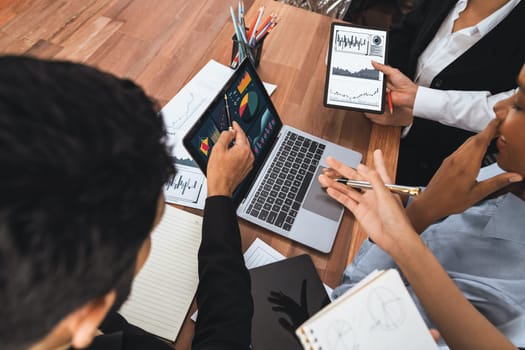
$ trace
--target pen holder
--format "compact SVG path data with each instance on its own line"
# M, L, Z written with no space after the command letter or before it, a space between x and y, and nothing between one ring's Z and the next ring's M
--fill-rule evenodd
M232 37L232 45L231 64L231 68L235 69L241 62L238 57L236 60L237 55L239 51L239 45L243 45L245 49L246 54L256 69L259 65L264 41L268 33L266 33L252 46L244 43L243 40L239 41L235 33Z

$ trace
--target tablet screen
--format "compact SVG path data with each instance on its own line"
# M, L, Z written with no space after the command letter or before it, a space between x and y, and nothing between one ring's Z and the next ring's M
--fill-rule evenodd
M282 124L261 81L252 65L243 61L232 77L202 115L185 137L183 141L188 151L205 172L210 154L222 131L227 130L229 126L229 119L236 121L245 132L255 157L255 163L266 155L277 135Z
M371 63L372 60L382 63L386 63L387 34L385 30L375 29L340 23L332 23L325 89L324 103L326 107L345 108L368 112L382 113L384 109L385 79L384 74L374 69Z
M233 197L235 201L242 199L241 195L247 190L250 183L270 151L282 127L282 123L264 86L250 60L245 59L240 65L232 76L204 112L184 137L183 142L184 146L205 174L209 158L221 132L228 129L230 121L236 121L245 132L254 155L254 162L253 169L236 190Z

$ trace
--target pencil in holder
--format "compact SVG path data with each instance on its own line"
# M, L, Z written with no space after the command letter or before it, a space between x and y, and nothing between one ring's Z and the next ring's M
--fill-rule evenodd
M239 46L243 45L242 46L244 51L246 55L251 61L256 69L259 65L261 57L263 44L267 34L266 32L254 45L245 44L242 39L239 41L235 33L232 37L232 42L231 67L235 69L241 62L238 54L239 52Z

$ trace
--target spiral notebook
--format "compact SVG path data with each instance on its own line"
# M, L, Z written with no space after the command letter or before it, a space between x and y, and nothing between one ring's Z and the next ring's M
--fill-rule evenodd
M393 349L416 350L437 350L438 348L401 279L397 270L390 269L383 271L375 271L366 278L333 302L321 310L301 325L296 331L304 349L313 350L360 349L374 350Z

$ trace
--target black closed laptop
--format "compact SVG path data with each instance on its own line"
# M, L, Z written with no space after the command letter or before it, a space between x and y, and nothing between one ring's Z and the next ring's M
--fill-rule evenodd
M252 281L252 292L254 303L254 315L252 323L252 346L254 350L277 350L281 349L292 350L302 350L301 345L295 334L295 329L319 310L330 302L326 291L309 255L305 254L249 270Z

